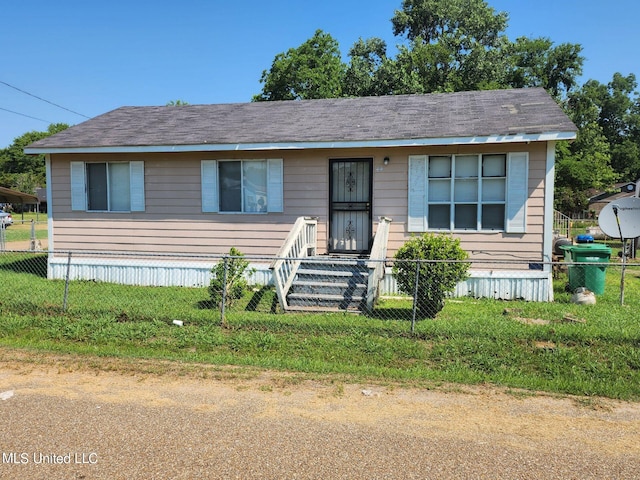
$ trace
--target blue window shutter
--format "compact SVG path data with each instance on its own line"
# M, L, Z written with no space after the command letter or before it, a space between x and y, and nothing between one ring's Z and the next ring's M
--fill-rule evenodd
M528 186L528 152L518 152L516 153L510 153L508 157L507 175L506 230L507 233L526 233L526 204L529 191Z
M283 159L268 159L267 184L267 212L283 212Z
M144 162L142 161L132 161L130 164L130 211L145 211L145 206Z
M426 189L427 175L427 158L424 154L419 156L409 156L408 181L408 220L407 227L409 232L423 232L427 230L427 193Z
M74 162L70 162L70 172L71 194L71 209L76 211L79 210L83 211L87 209L86 204L85 166L84 162L72 161Z
M201 163L201 190L202 212L209 213L214 213L219 211L218 186L218 178L217 161L213 160L203 160Z

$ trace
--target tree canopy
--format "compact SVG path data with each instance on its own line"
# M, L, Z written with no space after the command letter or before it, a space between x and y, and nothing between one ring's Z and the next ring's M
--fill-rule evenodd
M33 193L37 187L42 187L46 185L45 162L44 155L28 155L24 153L24 148L35 141L42 139L69 128L69 125L62 123L50 124L46 131L34 131L28 132L16 138L10 146L0 151L0 186L13 189L27 193Z
M278 54L275 58L269 71L264 71L260 81L265 84L262 93L253 97L254 101L312 99L337 97L342 95L342 80L344 72L344 66L341 60L338 42L329 34L317 30L313 36L297 48L291 48L287 52Z
M637 83L634 74L625 76L616 71L608 85L590 79L581 87L569 93L565 105L565 110L579 129L577 140L570 145L563 145L558 151L556 183L556 207L567 213L587 211L589 194L595 190L604 191L612 188L616 181L636 181L640 176L640 97L636 91Z
M317 30L313 36L298 47L276 55L270 69L263 71L260 81L263 85L262 91L253 100L286 100L413 93L424 93L537 86L544 87L557 98L573 89L582 70L581 45L568 43L556 45L549 39L521 37L511 42L505 34L509 16L504 12L497 12L483 0L403 0L402 10L396 10L391 20L394 35L401 39L396 57L392 58L387 55L387 44L379 38L360 39L348 50L349 63L343 63L338 43L329 33Z

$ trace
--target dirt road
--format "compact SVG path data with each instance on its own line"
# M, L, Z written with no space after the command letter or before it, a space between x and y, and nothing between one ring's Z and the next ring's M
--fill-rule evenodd
M438 386L433 389L401 388L397 386L358 385L275 372L166 363L39 355L0 348L0 479L502 479L640 479L640 404L523 394L500 389Z

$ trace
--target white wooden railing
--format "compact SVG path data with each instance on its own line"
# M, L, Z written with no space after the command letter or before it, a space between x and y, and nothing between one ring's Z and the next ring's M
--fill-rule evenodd
M368 267L369 271L367 294L367 309L369 312L373 311L374 305L378 297L380 280L384 277L385 271L385 263L390 226L392 219L385 217L380 217L378 225L372 246Z
M283 310L287 310L288 305L286 298L287 293L294 279L302 258L315 256L316 252L317 236L317 218L311 217L299 217L287 237L277 256L277 259L271 264L270 268L273 272L273 276L277 294L280 304Z
M571 219L567 216L558 211L554 211L554 218L553 227L554 233L563 237L570 238L570 229Z

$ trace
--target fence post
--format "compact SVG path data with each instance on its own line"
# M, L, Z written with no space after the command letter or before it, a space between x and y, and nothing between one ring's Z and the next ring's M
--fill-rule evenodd
M225 312L227 293L227 278L228 262L228 258L226 255L223 259L223 264L224 266L223 271L222 294L221 307L220 305L221 315L221 324L225 324Z
M67 307L68 293L70 278L70 274L71 260L72 254L70 251L68 254L68 260L66 273L65 280L64 296L63 301L63 312L66 312Z
M415 284L413 298L412 320L411 323L411 333L414 333L415 329L416 316L417 312L418 298L418 290L420 266L420 261L416 259L416 267Z

